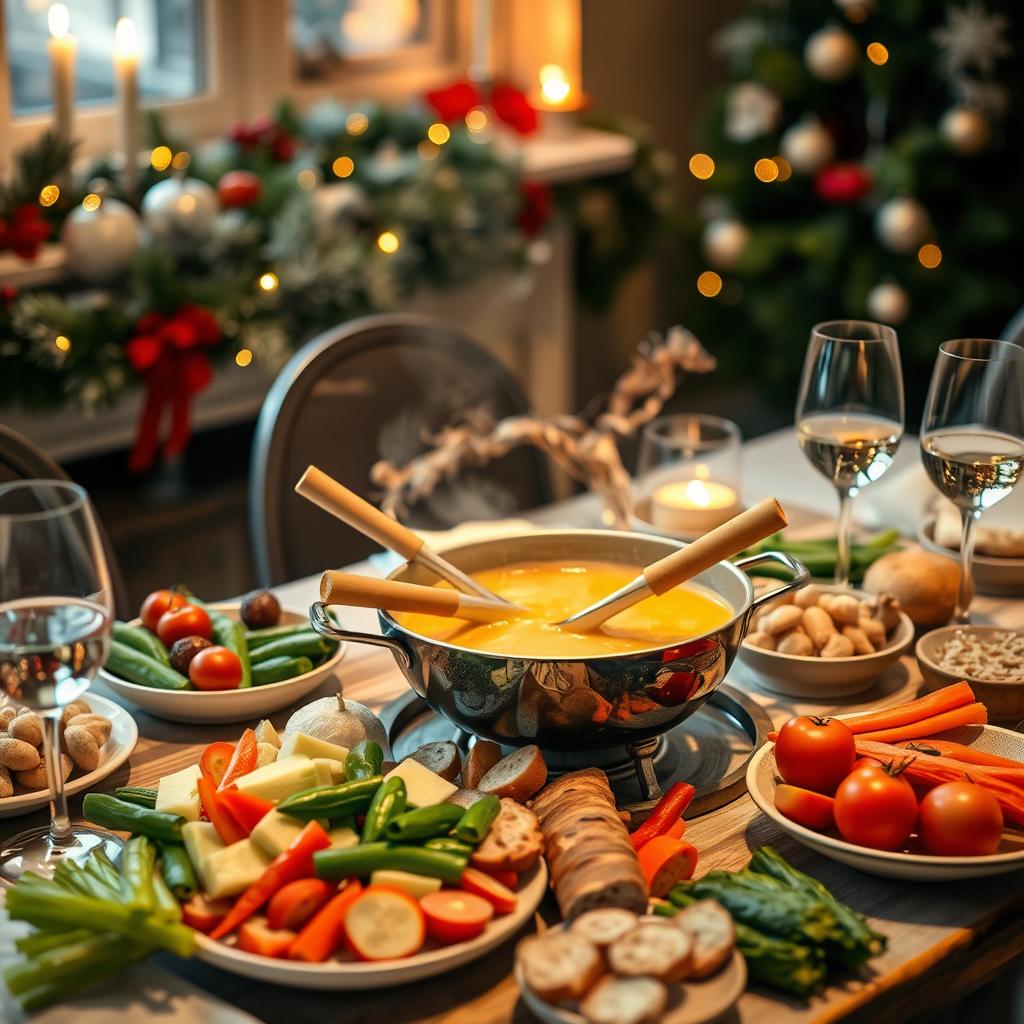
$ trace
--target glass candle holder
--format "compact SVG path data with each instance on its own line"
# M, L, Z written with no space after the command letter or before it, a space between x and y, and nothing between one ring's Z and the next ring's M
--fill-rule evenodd
M635 484L635 516L643 523L661 532L684 537L697 536L723 523L741 511L740 482L742 434L737 424L724 418L706 414L675 414L657 418L647 425L642 433Z

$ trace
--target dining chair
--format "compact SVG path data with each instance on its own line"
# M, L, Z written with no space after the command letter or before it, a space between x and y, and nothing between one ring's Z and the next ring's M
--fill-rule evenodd
M264 586L353 562L375 551L375 544L293 493L294 484L308 465L314 464L372 502L371 466L382 457L401 465L428 447L427 437L467 410L482 410L495 419L530 411L520 388L506 367L457 329L421 315L381 314L355 320L323 332L297 352L276 378L261 409L253 445L250 478L250 515L257 577ZM444 529L470 519L489 519L518 513L552 501L550 477L543 455L525 447L482 467L466 469L412 509L404 521L416 529Z
M25 436L0 424L0 484L24 480L45 479L71 480L70 476L46 453ZM109 569L116 613L123 617L131 617L127 590L117 557L102 523L97 516L97 524Z

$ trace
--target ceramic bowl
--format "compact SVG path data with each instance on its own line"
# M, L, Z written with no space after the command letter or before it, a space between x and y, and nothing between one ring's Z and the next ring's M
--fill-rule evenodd
M885 648L872 654L830 659L817 657L783 654L757 647L744 640L739 651L740 661L755 674L760 685L771 691L789 696L822 700L853 695L867 690L883 672L896 663L909 647L914 637L914 627L909 617L901 611L899 623L893 631ZM820 590L830 593L848 592L862 601L872 596L860 591L818 584Z
M972 562L972 573L976 591L983 594L995 596L1024 596L1024 558L1000 557L975 553ZM918 539L923 547L930 551L958 561L959 553L936 543L934 539L935 514L926 517L921 523L918 532Z
M1016 725L1024 719L1024 665L1021 665L1021 679L1014 681L989 680L940 667L937 660L937 653L941 646L959 630L966 630L984 637L989 637L996 633L1021 632L995 626L949 625L924 634L917 642L915 651L919 667L927 687L934 690L965 679L971 686L978 700L985 704L991 721Z

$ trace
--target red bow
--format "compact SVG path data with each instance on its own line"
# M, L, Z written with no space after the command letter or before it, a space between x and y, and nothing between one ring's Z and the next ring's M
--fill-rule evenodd
M190 436L189 417L192 397L208 386L212 377L212 367L208 356L197 348L214 345L220 339L220 327L211 312L199 306L183 305L170 317L154 312L144 316L136 323L136 334L125 345L125 354L132 367L146 381L146 396L130 460L130 469L140 472L151 467L156 456L159 430L165 406L171 407L171 427L164 449L164 457L169 458L182 452Z
M229 131L229 137L242 151L250 151L265 145L274 161L283 163L292 160L297 150L296 142L279 123L269 118L262 118L248 123L238 123Z
M0 218L0 251L8 248L21 258L27 260L34 260L42 243L52 235L53 228L43 217L41 210L33 204L24 204L14 208L7 219Z
M537 114L523 92L506 83L497 83L491 90L489 99L469 80L460 80L445 88L426 92L425 99L445 123L460 120L476 107L490 105L495 115L520 134L529 134L537 128Z

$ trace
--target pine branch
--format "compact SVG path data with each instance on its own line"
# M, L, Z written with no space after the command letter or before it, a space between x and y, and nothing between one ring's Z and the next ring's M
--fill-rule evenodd
M6 186L0 185L0 212L5 212L17 206L36 202L40 190L56 178L69 167L76 142L70 142L51 129L45 132L34 142L28 145L15 154L13 171Z

